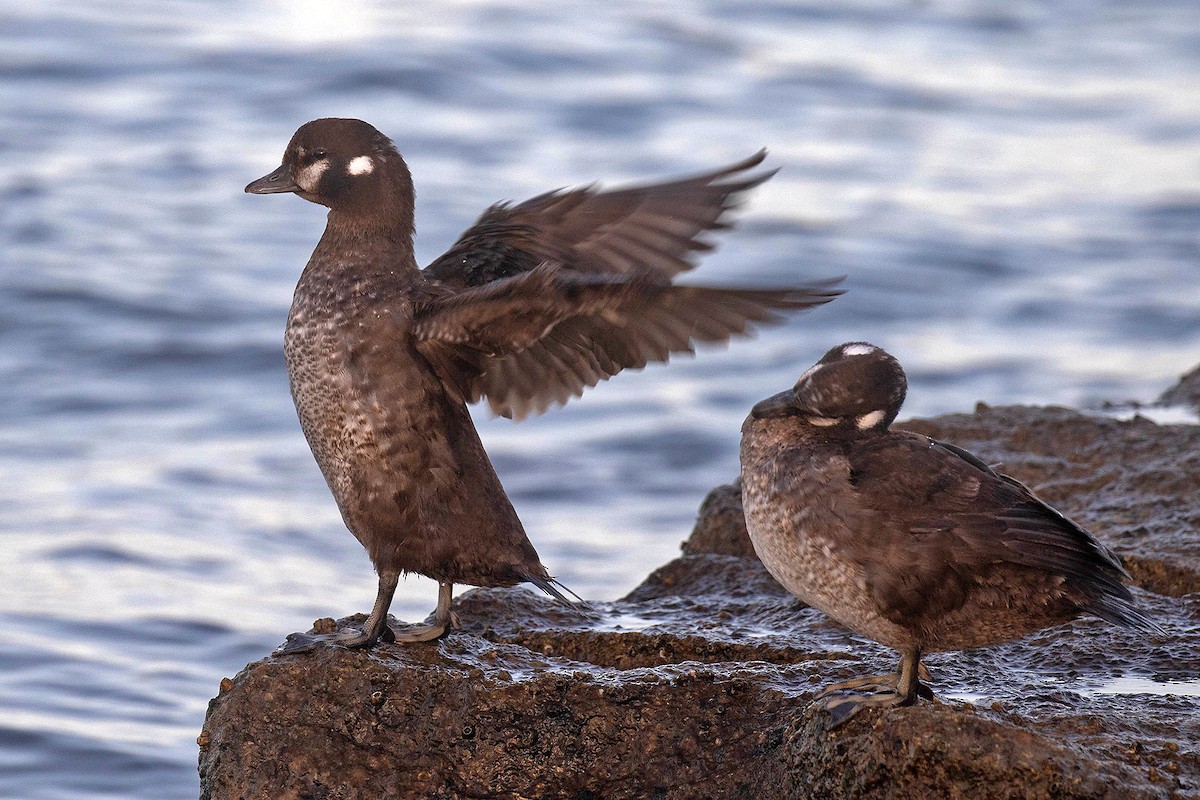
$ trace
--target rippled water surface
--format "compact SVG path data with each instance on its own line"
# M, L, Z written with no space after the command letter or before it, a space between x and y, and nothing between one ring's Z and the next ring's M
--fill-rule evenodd
M218 682L318 617L367 610L375 581L364 553L345 531L297 428L281 360L281 332L294 282L323 225L323 210L293 197L246 197L241 186L275 167L292 129L314 116L362 116L395 138L417 177L419 256L431 260L490 202L589 181L664 177L736 160L766 144L780 174L752 196L739 227L695 275L697 281L783 283L846 273L850 293L833 304L723 352L619 377L578 402L518 426L477 413L484 439L545 563L582 596L614 599L676 553L705 491L735 475L738 425L751 403L784 387L834 343L865 338L891 349L910 371L909 415L969 409L976 400L1094 405L1104 400L1151 400L1200 358L1200 18L1190 0L1152 2L696 3L411 3L38 2L0 8L0 536L0 797L185 798L197 795L194 739ZM433 606L435 585L412 577L400 588L394 613L419 619Z

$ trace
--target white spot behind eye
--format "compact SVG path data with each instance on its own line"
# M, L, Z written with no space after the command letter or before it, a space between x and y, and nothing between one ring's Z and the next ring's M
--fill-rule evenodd
M878 348L867 344L854 344L842 348L842 356L854 356L870 354L876 352Z
M856 427L860 430L866 430L876 426L885 417L885 410L876 410L859 416L856 420Z
M359 175L368 174L372 172L374 168L374 164L372 160L369 156L363 155L355 158L350 161L347 168L350 175Z

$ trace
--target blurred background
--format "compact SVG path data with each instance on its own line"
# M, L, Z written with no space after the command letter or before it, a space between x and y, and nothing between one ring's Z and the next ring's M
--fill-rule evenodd
M318 618L369 610L376 582L365 554L344 529L296 424L281 356L281 335L294 283L322 229L325 210L292 197L247 197L241 187L275 167L294 128L315 116L360 116L394 138L417 179L417 255L427 264L490 203L600 179L610 183L674 176L725 164L767 146L779 174L748 201L739 226L688 280L779 285L844 274L849 295L725 350L619 377L570 405L519 425L476 413L486 445L546 565L585 598L616 599L677 552L706 490L737 475L738 426L752 402L786 387L831 345L866 338L897 355L912 384L903 417L970 410L976 401L1100 407L1103 402L1150 401L1200 360L1200 19L1191 0L987 2L779 2L751 0L519 3L38 1L0 7L0 716L0 796L18 798L193 798L198 791L195 738L218 682ZM434 606L435 584L409 577L392 610L418 620Z

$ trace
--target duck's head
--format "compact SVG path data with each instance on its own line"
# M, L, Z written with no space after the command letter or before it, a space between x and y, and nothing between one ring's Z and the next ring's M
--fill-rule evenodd
M366 215L382 210L397 215L396 203L411 210L413 190L411 176L407 167L392 141L368 123L355 119L323 118L305 123L295 132L285 151L281 165L271 173L246 185L245 192L256 194L291 193L335 211Z
M755 419L794 417L806 424L822 428L854 429L860 431L885 431L898 414L905 397L907 384L904 372L897 360L881 348L864 342L851 342L832 348L820 360L801 375L794 387L761 401L752 408L751 417Z

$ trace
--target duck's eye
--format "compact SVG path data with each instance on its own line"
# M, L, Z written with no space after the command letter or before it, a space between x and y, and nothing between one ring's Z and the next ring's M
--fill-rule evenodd
M312 151L311 156L312 160L318 160L327 157L328 153L326 149L322 148L317 148Z

